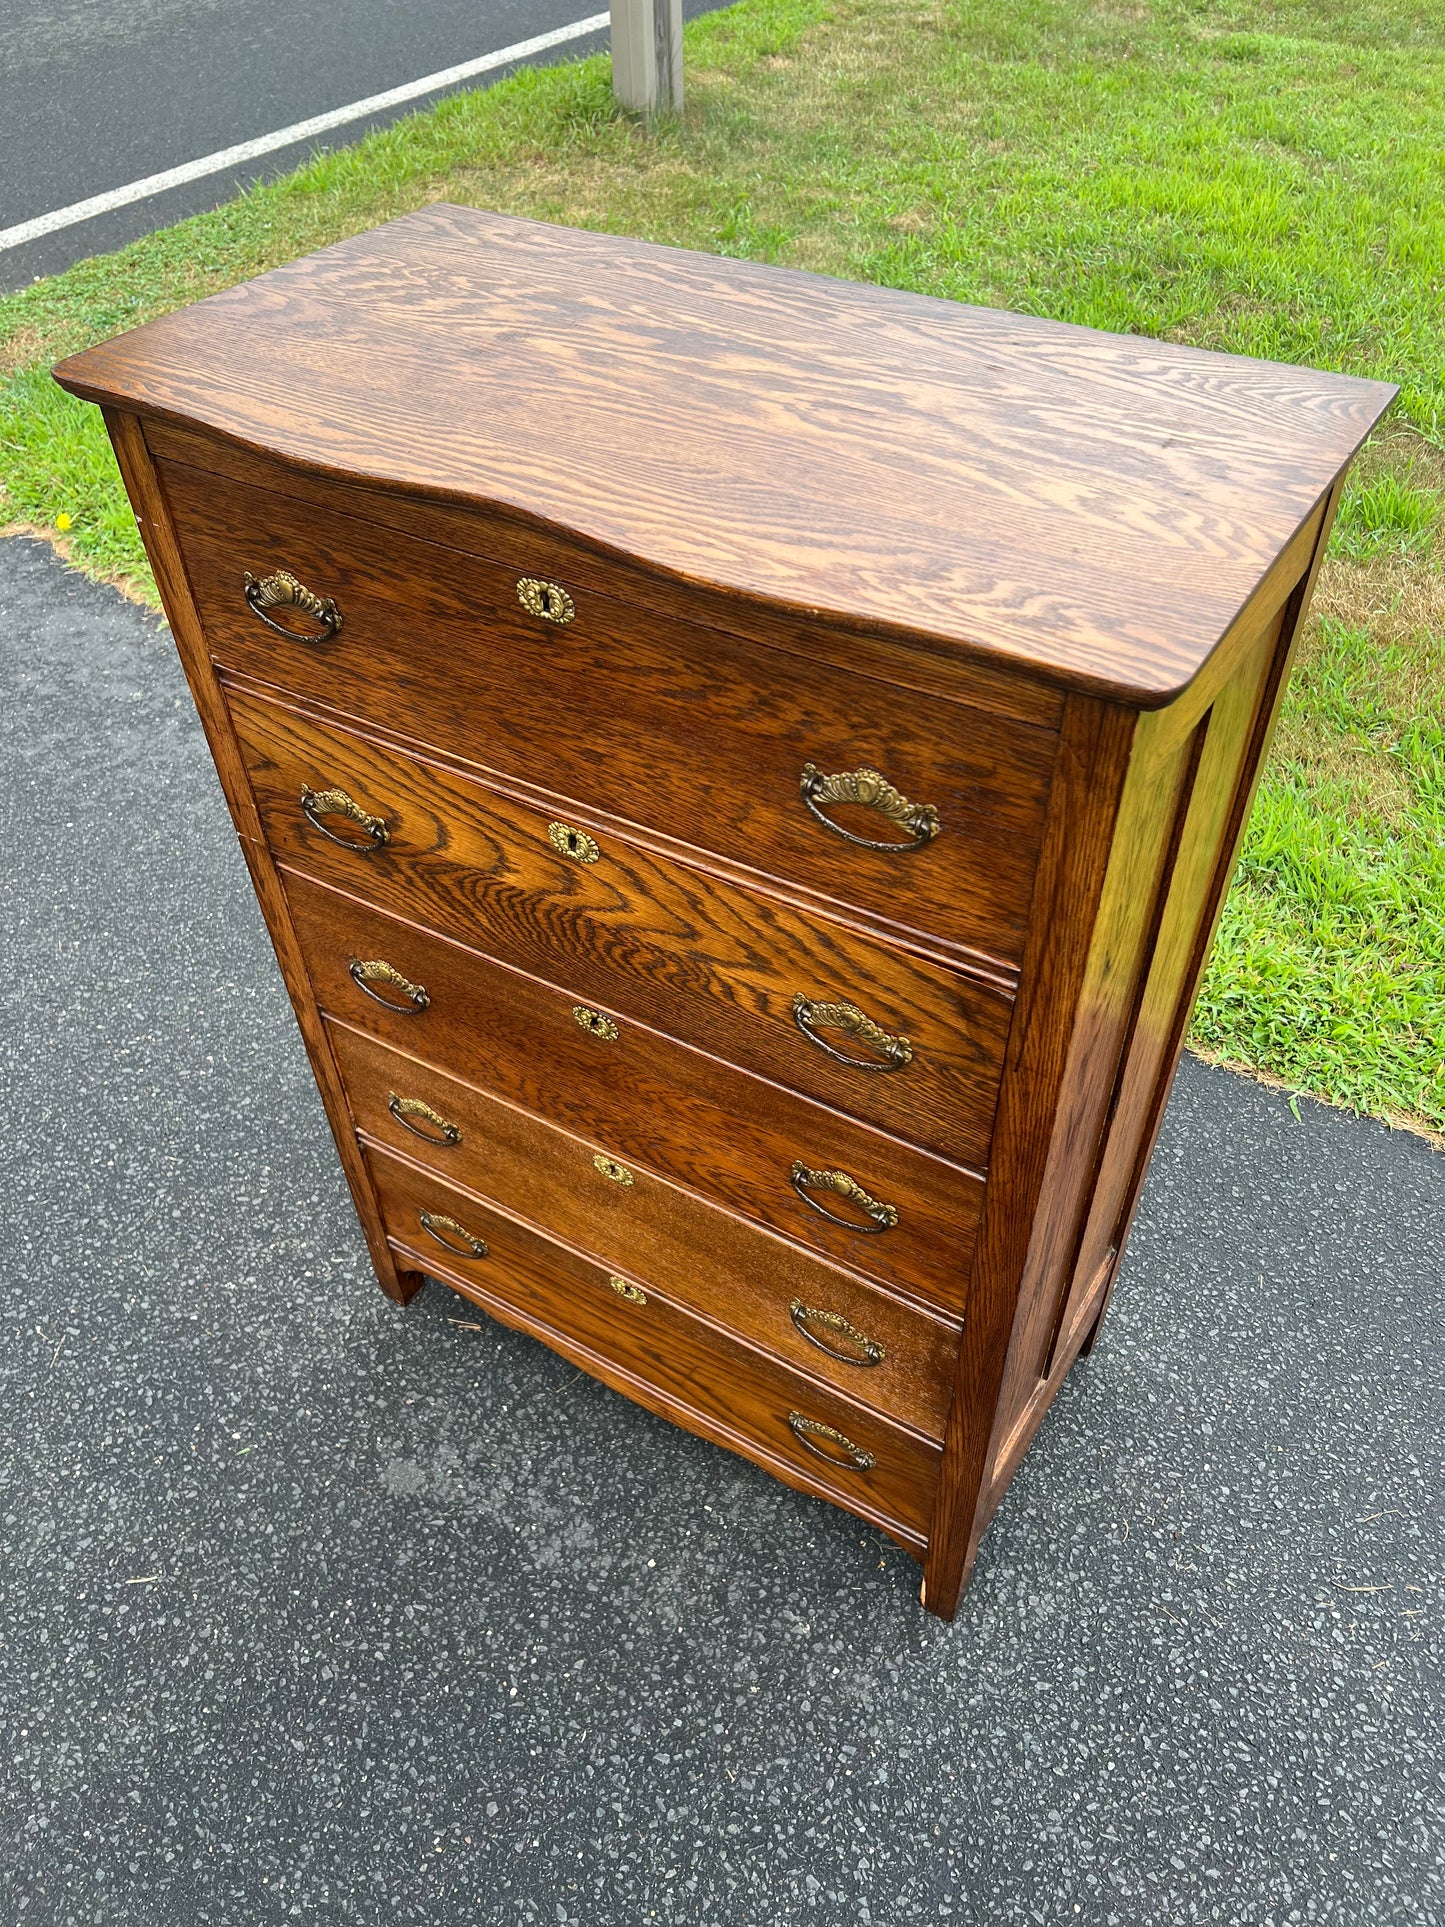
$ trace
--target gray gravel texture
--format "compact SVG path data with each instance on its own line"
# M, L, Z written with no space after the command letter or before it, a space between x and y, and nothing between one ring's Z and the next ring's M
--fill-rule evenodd
M1445 1166L1423 1142L1185 1064L1107 1335L1066 1387L988 1537L973 1587L951 1627L920 1612L915 1565L883 1538L638 1410L432 1284L402 1313L377 1291L184 684L162 625L20 539L0 544L3 777L3 1087L11 1252L1 1370L0 1927L195 1927L195 1923L721 1923L1404 1923L1445 1921L1440 1723Z

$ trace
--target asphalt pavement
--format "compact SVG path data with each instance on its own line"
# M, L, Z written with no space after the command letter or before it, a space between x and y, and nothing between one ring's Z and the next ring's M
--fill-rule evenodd
M7 1182L6 1338L0 1354L0 1914L2 1927L250 1927L270 1920L425 1927L1013 1923L1442 1923L1442 1653L1445 1163L1423 1142L1185 1061L1105 1337L1065 1388L987 1537L973 1586L952 1626L921 1613L915 1564L878 1534L651 1417L432 1284L403 1312L377 1291L184 684L162 624L20 538L0 543L1 1113Z
M311 0L292 6L273 0L36 0L36 4L0 6L0 230L606 11L606 0ZM372 128L435 103L440 93L20 246L0 251L0 293L228 200L250 182L290 171L315 149L348 144ZM556 48L540 60L572 59L608 44L605 32ZM683 0L687 19L717 6L722 0Z

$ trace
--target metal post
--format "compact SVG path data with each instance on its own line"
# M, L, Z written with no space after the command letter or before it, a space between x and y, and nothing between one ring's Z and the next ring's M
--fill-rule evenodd
M681 110L683 103L682 32L681 0L611 0L611 40L614 92L623 106L648 116Z

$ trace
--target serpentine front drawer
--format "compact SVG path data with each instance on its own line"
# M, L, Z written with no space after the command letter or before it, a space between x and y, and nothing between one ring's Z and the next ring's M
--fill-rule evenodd
M320 1012L434 1069L448 1071L695 1193L952 1316L963 1309L983 1189L979 1175L926 1154L627 1018L615 1008L582 1001L577 990L546 983L288 872L285 897Z
M389 1237L403 1259L447 1280L484 1308L553 1344L607 1382L702 1435L751 1452L791 1483L829 1497L916 1547L922 1542L936 1492L940 1455L936 1446L720 1332L666 1295L538 1233L486 1202L378 1149L367 1152Z
M585 994L707 1049L723 1059L944 1157L975 1166L986 1161L1012 1000L1001 990L950 967L650 850L591 818L562 820L550 804L506 792L227 684L228 701L269 846L281 864L474 947L502 962L573 983Z
M421 542L280 494L163 461L161 471L213 657L221 666L329 705L503 776L544 787L567 799L924 936L1015 964L1022 947L1055 735L972 705L938 702L876 680L621 603L576 582L541 584L522 536L506 563ZM310 608L264 598L310 593ZM331 633L325 609L339 611L344 626Z
M331 1035L363 1139L423 1165L445 1182L461 1185L561 1242L594 1255L801 1372L829 1383L862 1404L941 1443L952 1391L959 1325L903 1303L864 1278L691 1195L618 1156L616 1144L576 1138L489 1094L337 1029Z
M989 1521L1067 1371L1102 1323L1348 462L1393 397L1389 387L437 205L72 357L56 379L101 405L301 1028L379 1283L401 1305L432 1275L645 1405L893 1534L922 1562L924 1604L951 1617Z

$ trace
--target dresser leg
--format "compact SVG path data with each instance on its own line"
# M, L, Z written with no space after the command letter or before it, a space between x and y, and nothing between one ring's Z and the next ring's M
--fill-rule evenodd
M1085 1338L1079 1347L1078 1356L1087 1357L1092 1353L1111 1303L1114 1289L1114 1279L1117 1274L1117 1265L1102 1296L1098 1311Z
M388 1251L385 1266L377 1261L376 1253L372 1250L373 1265L381 1290L387 1297L400 1306L406 1306L418 1293L426 1281L425 1275L419 1272L399 1269Z

